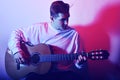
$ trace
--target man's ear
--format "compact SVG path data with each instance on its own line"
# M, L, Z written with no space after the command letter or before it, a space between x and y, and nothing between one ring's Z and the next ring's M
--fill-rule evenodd
M53 16L50 16L50 19L53 20Z

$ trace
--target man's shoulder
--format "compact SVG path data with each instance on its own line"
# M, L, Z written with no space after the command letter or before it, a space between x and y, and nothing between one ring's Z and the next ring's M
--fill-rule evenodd
M33 29L37 29L37 31L39 27L39 31L40 30L46 29L44 30L48 29L50 23L48 22L40 22L32 24L30 28Z
M34 23L33 26L48 26L49 22L37 22L39 23Z
M68 30L71 32L78 33L75 28L68 26L67 29Z

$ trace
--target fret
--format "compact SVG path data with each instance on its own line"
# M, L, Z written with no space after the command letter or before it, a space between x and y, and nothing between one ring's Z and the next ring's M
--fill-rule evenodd
M66 58L68 60L70 60L70 56L69 58L70 55L67 55Z
M71 54L70 56L70 60L72 60L73 59L73 55Z

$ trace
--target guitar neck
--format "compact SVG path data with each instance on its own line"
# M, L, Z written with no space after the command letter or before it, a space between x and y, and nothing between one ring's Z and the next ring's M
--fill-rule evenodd
M101 60L108 59L109 53L105 50L99 50L97 51L92 51L88 53L86 53L84 52L80 54L81 53L77 54L79 53L73 54L41 54L37 53L35 54L31 57L31 61L32 63L45 62L59 61L69 61L76 60L77 59L79 55L85 56L87 59L96 60Z
M71 61L77 59L80 54L53 54L49 55L45 54L47 55L34 54L31 59L32 59L32 60L34 64L34 60L37 64L37 62L50 62L55 61L53 62L58 61Z
M79 54L55 54L53 55L42 55L40 56L40 60L41 62L52 61L68 61L72 60L77 59L78 55Z

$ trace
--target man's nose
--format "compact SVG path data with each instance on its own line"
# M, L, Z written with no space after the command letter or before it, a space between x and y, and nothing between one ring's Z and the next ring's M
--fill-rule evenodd
M67 19L66 21L65 19L64 24L67 25L68 23Z

